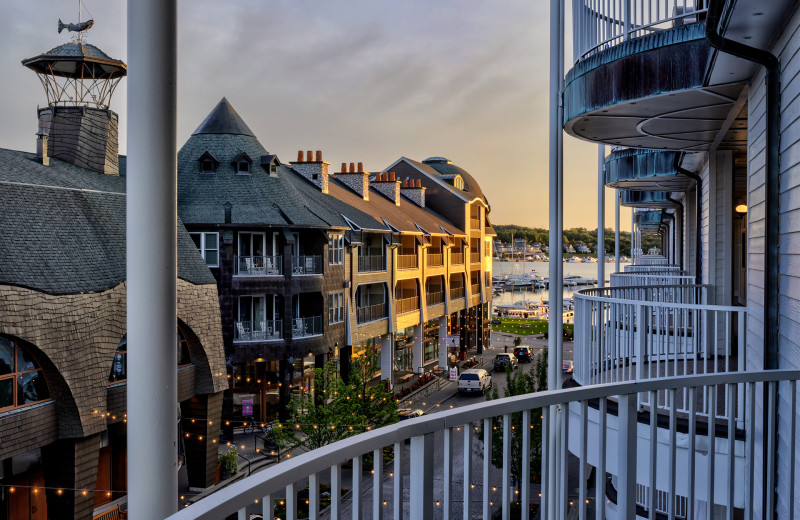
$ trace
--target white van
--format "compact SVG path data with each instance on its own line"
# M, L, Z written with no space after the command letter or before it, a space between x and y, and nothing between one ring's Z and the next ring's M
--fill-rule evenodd
M461 373L458 380L458 389L459 393L483 393L483 390L491 388L492 384L491 377L487 371L483 369L468 369Z

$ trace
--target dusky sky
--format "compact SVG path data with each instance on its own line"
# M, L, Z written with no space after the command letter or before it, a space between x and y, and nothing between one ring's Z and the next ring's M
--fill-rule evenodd
M362 162L369 171L381 170L403 155L417 160L443 155L475 176L490 202L492 223L548 227L549 2L542 0L383 0L229 0L180 0L178 21L178 143L179 148L223 95L227 97L267 149L286 162L296 159L297 150L320 150L336 172L342 162ZM7 2L3 9L7 21L0 36L3 97L0 106L0 147L31 151L35 150L36 106L47 102L36 75L19 63L70 40L72 33L57 34L57 21L77 22L77 0L38 0L34 2ZM597 146L565 136L564 227L597 227ZM84 38L113 57L127 62L126 2L119 0L83 0L83 19L94 18L95 25ZM126 83L123 79L111 104L120 117L120 152L125 153ZM613 190L606 190L606 227L613 227ZM623 208L622 228L630 229L630 211Z

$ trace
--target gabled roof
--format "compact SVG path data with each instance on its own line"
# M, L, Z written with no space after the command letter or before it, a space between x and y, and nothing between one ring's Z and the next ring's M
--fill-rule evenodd
M26 287L50 294L70 294L98 292L117 286L126 279L126 181L125 177L106 175L81 168L51 157L49 166L43 166L34 154L0 149L0 239L0 284ZM178 220L178 277L195 284L216 284L214 279L182 224Z
M222 134L254 136L252 131L238 114L225 97L222 99L194 132L192 135L209 134Z

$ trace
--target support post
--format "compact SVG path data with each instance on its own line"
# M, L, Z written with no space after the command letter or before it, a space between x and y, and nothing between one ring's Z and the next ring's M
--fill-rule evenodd
M618 413L619 429L618 468L618 485L617 506L619 518L636 518L636 460L637 394L620 395Z
M381 376L382 380L387 381L388 379L388 388L390 391L393 387L393 372L392 368L393 354L393 347L392 334L390 333L381 337L381 352L380 356Z
M605 145L601 144L598 147L598 228L597 233L598 287L605 287L605 190L604 173L605 151Z
M615 272L620 272L620 199L619 192L615 190Z
M410 496L409 502L410 512L410 518L425 520L433 520L433 493L434 481L433 476L434 442L433 433L411 437L410 452Z
M128 164L126 240L127 284L127 330L129 343L127 408L128 418L128 477L129 519L138 520L165 518L178 510L177 373L175 361L177 251L176 242L177 197L176 130L177 13L175 0L138 0L128 2Z

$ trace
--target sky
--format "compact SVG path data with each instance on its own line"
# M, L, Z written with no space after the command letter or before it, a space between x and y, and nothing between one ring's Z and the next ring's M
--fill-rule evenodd
M548 227L549 2L542 0L333 0L178 0L178 148L224 95L268 150L287 162L294 160L298 150L320 150L336 172L342 162L362 162L369 171L382 170L402 155L417 160L443 155L475 176L490 202L492 223ZM70 40L68 32L57 34L57 21L77 22L77 0L38 0L34 2L7 2L3 9L8 22L0 34L2 85L0 147L35 151L36 107L47 102L36 75L19 63ZM564 136L564 227L597 227L597 145ZM83 20L91 17L96 23L84 39L113 57L127 62L126 2L118 0L83 0ZM110 107L120 115L120 151L125 154L126 82L122 80ZM614 227L613 190L606 190L606 227ZM630 229L630 211L623 208L622 229Z

